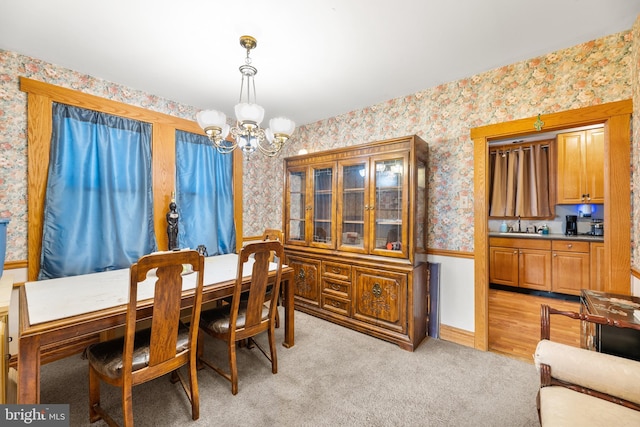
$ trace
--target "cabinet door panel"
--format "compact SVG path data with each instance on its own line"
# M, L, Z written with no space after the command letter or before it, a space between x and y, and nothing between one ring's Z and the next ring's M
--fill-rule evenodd
M558 154L557 183L557 200L558 204L604 203L604 128L597 128L584 131L579 131L563 134L559 134L557 138Z
M305 303L318 306L320 302L321 287L320 278L320 261L306 258L290 256L286 263L294 269L294 290L295 298Z
M584 150L584 132L574 132L570 133L558 135L558 155L557 198L558 203L582 203L586 190L583 186Z
M336 213L334 200L336 187L335 182L335 166L332 162L331 164L318 165L311 168L313 200L312 211L313 216L310 246L328 248L335 248L335 225Z
M599 243L591 243L590 252L590 290L603 291L606 289L606 273L605 248L604 243L597 242Z
M518 250L514 248L494 247L490 247L490 283L512 286L518 286Z
M368 211L369 190L367 183L369 179L368 157L353 160L341 161L338 165L338 194L342 196L337 200L338 233L338 249L350 252L367 253L367 236L369 232Z
M526 249L521 249L519 256L519 286L525 288L548 291L551 290L551 255L550 251Z
M307 211L308 213L307 204L308 199L307 192L307 173L306 168L293 168L288 171L286 179L285 204L285 208L288 210L287 215L287 221L285 224L285 241L289 244L306 245L306 237Z
M554 251L552 259L553 283L552 291L556 292L574 295L580 295L581 289L588 289L590 285L590 258L589 253L578 253Z
M405 274L364 269L356 269L355 276L355 285L353 303L354 318L372 323L402 332L406 332L406 294L407 278Z
M586 147L585 152L586 162L585 175L588 197L588 202L593 203L604 203L604 129L594 129L586 132L586 138L585 143Z
M404 258L408 257L408 217L409 207L407 203L408 199L408 154L383 155L372 158L372 169L373 181L370 208L373 222L370 236L370 253L378 255Z

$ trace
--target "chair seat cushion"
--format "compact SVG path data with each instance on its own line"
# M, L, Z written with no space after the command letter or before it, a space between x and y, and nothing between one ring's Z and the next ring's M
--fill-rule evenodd
M640 412L599 398L558 386L549 386L540 388L540 411L541 423L542 427L563 426L569 427L578 426L613 426L617 427L630 426L640 426Z
M121 337L88 346L84 355L95 369L103 375L112 378L119 378L122 374L124 341L124 337ZM148 366L151 330L145 329L136 332L134 343L133 361L132 372ZM180 322L176 347L176 354L188 349L189 339L189 328Z
M205 311L202 312L200 318L200 327L211 332L218 334L225 334L229 332L230 316L230 305L224 305L224 306ZM246 317L246 302L242 301L240 305L238 313L236 328L244 328ZM263 305L262 316L262 320L267 321L269 314L269 308L265 305Z

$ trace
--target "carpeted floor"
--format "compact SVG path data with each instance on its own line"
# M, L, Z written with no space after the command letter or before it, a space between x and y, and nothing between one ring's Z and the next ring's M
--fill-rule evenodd
M199 421L192 421L188 401L179 384L171 384L166 376L133 389L134 420L137 426L469 426L513 427L538 426L535 399L539 380L533 365L493 353L480 351L437 339L427 339L413 353L402 350L397 346L301 313L295 312L295 347L288 349L281 346L283 329L277 330L279 374L271 374L270 364L257 349L239 349L239 392L235 397L231 394L230 383L209 369L199 371L201 413ZM41 403L70 403L71 426L88 426L87 361L75 356L42 366ZM118 389L102 385L102 404L110 409L117 421L122 421ZM226 367L226 349L220 343L208 338L206 342L206 353ZM101 421L93 425L106 425ZM266 343L266 335L260 342Z

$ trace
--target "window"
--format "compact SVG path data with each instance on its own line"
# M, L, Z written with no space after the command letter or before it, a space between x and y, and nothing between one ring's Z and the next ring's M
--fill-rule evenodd
M153 204L151 162L151 126L147 123L54 102L50 160L45 201L41 266L38 278L43 279L91 273L128 267L140 257L157 249L153 224Z

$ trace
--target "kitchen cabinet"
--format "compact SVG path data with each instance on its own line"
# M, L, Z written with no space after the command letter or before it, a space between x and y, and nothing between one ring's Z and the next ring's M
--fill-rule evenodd
M405 350L414 350L426 336L428 316L428 270L426 261L427 144L416 135L293 157L285 158L284 218L284 235L286 262L294 268L295 308L352 329L395 343Z
M582 289L601 290L605 288L605 276L606 268L604 254L604 243L579 240L531 238L490 237L489 258L489 280L493 284L579 296Z
M557 160L557 204L572 204L591 203L600 204L604 203L604 128L596 128L587 130L565 133L557 135Z
M489 269L490 283L536 290L551 291L551 241L544 239L527 239L492 237L490 241Z
M590 285L590 242L578 241L552 240L552 286L551 290L554 292L579 296L582 289L588 289Z
M606 289L606 263L604 255L605 251L605 247L603 242L592 242L590 245L590 290L603 291Z

